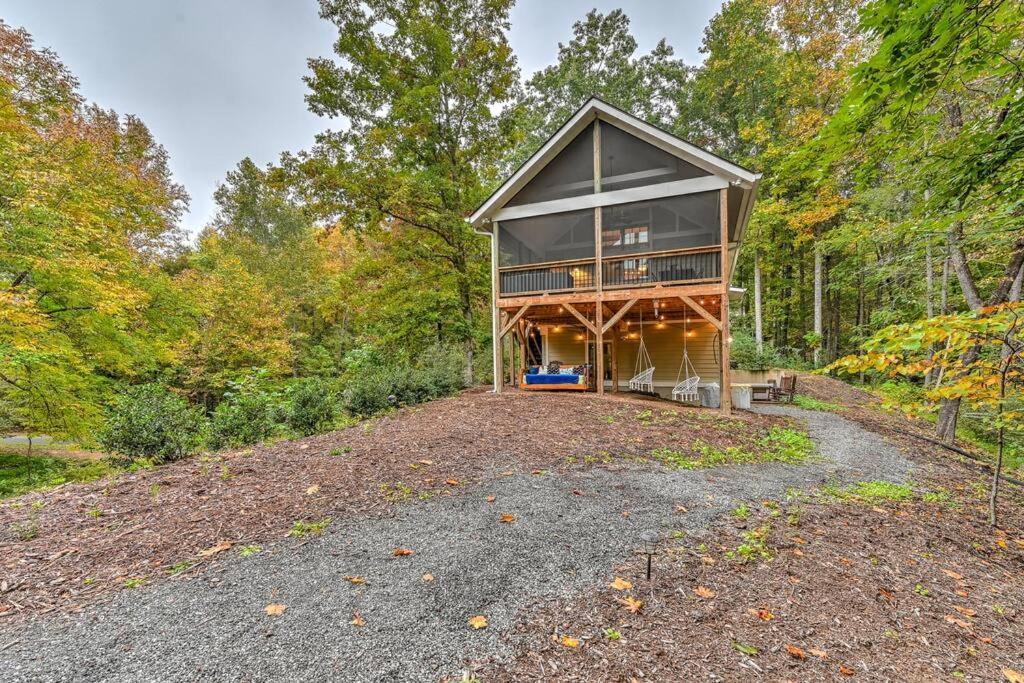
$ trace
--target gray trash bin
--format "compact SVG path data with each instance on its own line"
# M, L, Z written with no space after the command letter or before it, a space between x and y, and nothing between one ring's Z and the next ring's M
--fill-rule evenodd
M698 384L697 388L700 399L700 406L710 408L720 408L720 387L718 383L713 382Z

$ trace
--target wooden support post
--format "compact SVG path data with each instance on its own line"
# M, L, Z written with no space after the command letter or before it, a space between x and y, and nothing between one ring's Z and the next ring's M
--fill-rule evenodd
M492 275L492 352L493 374L493 393L501 393L502 389L503 379L500 325L500 310L497 305L499 294L498 253L498 223L493 221L491 241Z
M605 322L601 330L605 332L612 328L625 314L632 306L638 302L638 299L631 299L624 304L620 309Z
M721 274L722 288L720 305L721 371L721 413L726 416L731 415L730 331L729 318L729 298L730 276L728 206L728 189L721 189L719 210L720 224L721 254Z
M618 368L617 335L613 327L611 331L611 339L610 343L611 351L611 363L612 391L614 393L619 393L619 387Z
M603 337L603 311L600 302L596 302L596 329L595 334L596 338L595 351L596 360L595 365L595 375L597 392L600 396L604 394L604 360Z

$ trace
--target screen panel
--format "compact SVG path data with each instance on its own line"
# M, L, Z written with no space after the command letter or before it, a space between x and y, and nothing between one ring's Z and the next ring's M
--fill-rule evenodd
M580 133L525 186L505 205L507 206L523 205L590 194L594 193L593 123Z
M664 183L710 175L709 173L622 130L610 123L601 121L601 188L604 192Z
M545 215L499 222L499 266L504 267L595 257L594 209L579 211Z
M605 257L629 254L680 249L715 245L720 243L719 207L719 192L711 191L627 204L609 206L602 209L602 253Z

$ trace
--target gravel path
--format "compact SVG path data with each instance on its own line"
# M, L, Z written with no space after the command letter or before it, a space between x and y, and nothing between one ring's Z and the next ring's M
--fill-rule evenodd
M113 601L69 620L54 618L0 630L0 670L5 680L135 681L140 680L434 680L459 671L463 662L489 654L509 654L509 643L501 637L516 622L516 613L539 599L575 594L608 577L612 567L637 549L639 532L648 529L700 531L739 500L778 497L789 487L805 488L830 480L907 479L913 468L889 443L837 415L776 407L762 409L805 419L823 457L803 466L768 465L673 473L644 467L501 477L458 496L404 505L390 517L335 522L321 538L283 541L252 557L229 559L199 577L176 579L119 593ZM487 616L489 628L472 631L466 621L473 615ZM270 602L288 605L283 616L268 617L263 610ZM365 585L351 585L345 575L365 576ZM349 624L356 610L366 622L361 628ZM412 556L394 557L397 546L415 550ZM499 516L515 514L514 523L500 523ZM678 504L690 509L685 515L675 511Z

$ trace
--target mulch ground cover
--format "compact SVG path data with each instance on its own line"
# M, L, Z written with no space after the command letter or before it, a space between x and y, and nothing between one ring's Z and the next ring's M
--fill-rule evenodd
M359 514L385 514L395 503L438 495L455 495L474 483L502 473L573 467L610 460L607 455L645 457L653 448L684 448L696 439L721 448L762 435L781 419L742 413L730 422L710 412L647 401L586 396L503 394L474 391L408 409L343 430L309 438L201 456L105 481L65 486L0 502L0 619L9 620L51 612L76 610L120 588L202 570L212 562L251 545L285 539L297 521L312 523Z
M987 525L987 473L953 453L905 434L928 428L876 409L872 395L828 378L802 377L799 392L845 406L840 414L884 435L922 466L913 496L900 501L822 492L781 501L754 501L737 517L698 536L664 541L655 559L653 580L647 583L642 555L618 567L605 584L584 597L540 604L526 611L511 637L520 655L512 662L477 662L480 680L775 680L1012 681L1024 668L1024 489L1004 486L999 529Z

